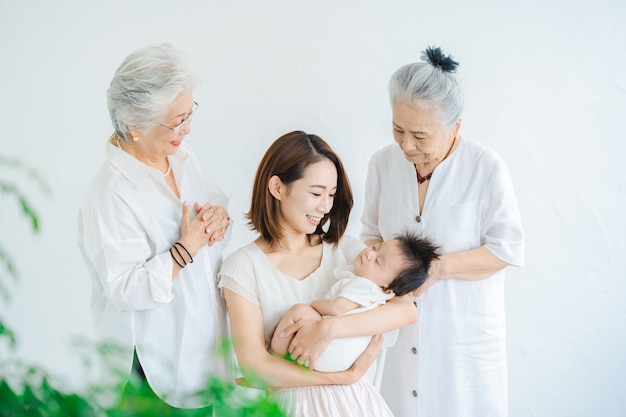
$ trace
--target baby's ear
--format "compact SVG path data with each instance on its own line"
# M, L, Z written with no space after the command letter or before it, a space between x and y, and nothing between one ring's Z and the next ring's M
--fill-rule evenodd
M383 292L386 294L394 294L393 290L386 288L388 289L383 288Z

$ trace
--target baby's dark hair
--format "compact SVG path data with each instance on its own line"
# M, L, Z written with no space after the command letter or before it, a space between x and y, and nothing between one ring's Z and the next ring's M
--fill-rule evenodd
M412 292L419 288L426 280L428 276L428 271L432 261L439 258L438 248L430 239L411 232L406 232L394 238L398 243L404 257L404 268L391 283L387 289L392 290L396 296L401 296Z

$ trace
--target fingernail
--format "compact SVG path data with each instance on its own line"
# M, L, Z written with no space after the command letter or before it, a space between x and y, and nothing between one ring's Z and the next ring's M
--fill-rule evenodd
M211 232L211 230L208 226L205 231L207 234Z
M217 239L214 237L212 237L211 240L214 241Z
M227 217L227 221L231 222L230 221L230 217Z

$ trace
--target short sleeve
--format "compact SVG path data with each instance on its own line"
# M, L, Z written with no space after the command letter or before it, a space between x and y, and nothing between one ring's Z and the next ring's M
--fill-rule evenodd
M348 280L340 291L339 296L354 302L364 307L371 307L385 304L386 301L394 296L394 293L388 294L384 293L376 284L367 278L359 277L355 277Z
M502 161L498 160L489 178L487 192L484 200L481 236L482 244L496 256L511 265L518 266L524 266L524 236L520 214L514 192L512 181L506 164Z
M259 293L253 263L249 256L241 249L229 255L223 263L218 276L218 287L221 291L224 287L230 290L256 305L260 305Z
M364 209L361 218L362 227L359 238L363 241L374 239L378 239L382 240L381 234L378 226L380 191L380 181L378 175L377 159L378 153L370 159L366 176L365 193L365 200Z

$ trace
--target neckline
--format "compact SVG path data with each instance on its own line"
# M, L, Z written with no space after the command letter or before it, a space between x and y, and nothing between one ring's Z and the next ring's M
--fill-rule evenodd
M444 157L435 167L430 173L424 176L421 176L418 171L417 168L416 164L413 164L415 169L416 174L418 183L418 185L430 180L433 174L437 167L445 161L447 160L447 159L451 154L457 142L457 136L455 136L451 145ZM460 135L459 137L459 145L460 143Z
M267 255L258 244L256 240L250 242L254 249L258 251L262 256L264 260L269 266L273 270L277 272L280 275L292 281L301 282L307 281L310 277L314 275L322 268L327 246L326 242L322 241L320 244L322 245L322 255L320 263L317 268L316 268L307 275L301 279L299 279L282 271L275 266L271 261Z

